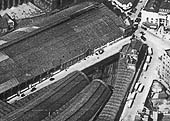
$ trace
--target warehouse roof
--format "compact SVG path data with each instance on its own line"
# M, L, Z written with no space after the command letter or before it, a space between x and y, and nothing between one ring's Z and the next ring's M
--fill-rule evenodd
M55 67L66 61L70 60L70 59L83 53L88 49L93 49L98 47L123 35L123 32L118 28L124 25L120 18L119 18L110 10L109 10L105 5L101 4L94 8L85 12L81 13L80 6L76 5L75 8L73 5L71 16L67 15L65 19L61 21L56 15L56 22L55 19L51 18L52 23L49 22L50 25L46 26L45 30L41 28L40 30L38 29L20 38L12 40L12 44L8 43L1 46L0 47L1 52L3 57L7 57L0 62L0 84L9 81L8 83L11 84L9 80L15 80L16 84L21 83L30 79L40 74L45 72L50 69ZM84 3L83 8L81 3L81 9L85 9L92 5L92 3ZM62 18L63 13L58 17ZM11 86L9 84L9 89Z

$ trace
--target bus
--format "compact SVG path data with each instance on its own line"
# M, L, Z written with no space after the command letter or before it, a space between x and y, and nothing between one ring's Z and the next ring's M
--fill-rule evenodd
M134 100L129 100L127 105L128 105L129 108L131 108L133 104Z
M151 55L153 54L153 49L150 47L148 47L148 54Z
M149 54L146 58L146 62L149 63L150 63L151 60L151 56Z
M138 90L139 87L141 83L137 82L135 85L134 90Z
M142 84L141 84L138 89L138 93L139 91L141 93L143 90L145 86Z
M148 65L147 63L144 63L143 70L146 71L147 71Z

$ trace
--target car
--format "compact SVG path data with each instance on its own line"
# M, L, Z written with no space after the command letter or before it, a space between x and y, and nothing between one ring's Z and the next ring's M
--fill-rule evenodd
M138 93L139 91L141 93L143 90L145 86L144 84L141 84L138 89Z
M141 12L139 12L138 17L141 17Z
M132 14L131 12L127 12L127 13L130 17Z
M146 41L146 39L142 34L141 39L144 41Z
M147 27L146 27L142 25L141 28L145 30L147 30Z
M143 35L145 35L145 33L143 31L139 32Z
M135 22L140 22L141 20L141 18L137 17L139 18L136 18Z

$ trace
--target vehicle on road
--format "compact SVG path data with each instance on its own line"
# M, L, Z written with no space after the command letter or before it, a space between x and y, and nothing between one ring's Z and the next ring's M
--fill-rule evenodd
M149 63L150 63L151 60L151 56L149 54L146 58L146 62Z
M142 34L141 39L144 41L146 41L146 39Z
M127 12L127 13L130 17L132 14L131 12Z
M139 91L141 93L143 90L145 86L142 84L141 84L138 89L138 93Z
M143 35L145 35L145 33L143 31L139 32Z
M147 71L148 68L148 64L146 63L144 63L143 70L146 71Z
M141 18L136 18L135 22L140 22L141 20Z
M129 100L127 105L128 105L129 108L131 108L133 104L134 100Z
M137 82L135 85L134 90L136 90L137 91L141 83Z
M148 55L152 55L153 53L153 49L150 47L148 47Z

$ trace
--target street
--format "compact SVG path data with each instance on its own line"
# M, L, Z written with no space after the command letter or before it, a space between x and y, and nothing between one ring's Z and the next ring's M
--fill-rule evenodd
M153 48L153 52L152 59L150 63L147 71L143 71L140 77L139 78L138 82L139 82L145 85L145 86L142 92L141 93L137 92L137 95L131 108L128 108L127 103L128 105L128 101L127 101L120 119L120 121L134 121L135 119L135 115L136 115L138 110L142 110L144 108L144 104L146 100L148 94L152 85L154 79L158 79L158 72L157 70L160 63L160 60L158 58L164 51L164 49L166 49L170 48L170 44L165 42L160 38L148 31L144 31L144 30L140 28L136 31L135 35L139 37L140 39L140 33L138 32L143 31L145 33L146 41L143 43L145 43L152 48Z

